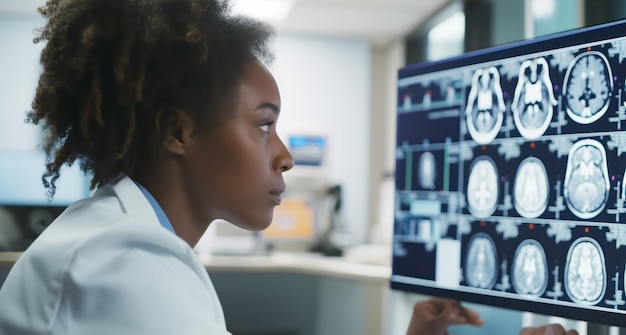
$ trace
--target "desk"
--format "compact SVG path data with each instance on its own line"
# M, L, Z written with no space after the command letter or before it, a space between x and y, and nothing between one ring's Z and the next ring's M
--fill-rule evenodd
M387 325L390 266L361 264L347 261L340 258L329 258L316 255L278 253L267 256L198 256L210 274L221 300L229 326L235 333L241 325L254 325L266 329L268 334L322 334L326 335L341 334L387 334ZM254 334L251 329L244 326L239 334ZM250 305L267 306L266 310L260 311Z
M378 335L388 333L387 324L390 266L361 264L344 260L340 258L329 258L313 254L300 254L276 253L268 256L243 256L199 255L200 260L207 270L222 302L228 327L234 335L271 334L325 335L354 334ZM18 252L0 252L0 284L4 279L6 272L22 254Z
M22 252L0 252L0 267L12 267L12 266L19 258L22 254ZM4 277L3 276L2 281L4 281Z
M235 272L239 271L252 272L282 272L308 274L362 281L362 282L375 284L388 285L391 274L391 266L364 264L347 261L341 258L326 257L313 254L273 253L275 254L260 256L234 256L212 255L199 255L200 261L204 264L208 271L231 271Z

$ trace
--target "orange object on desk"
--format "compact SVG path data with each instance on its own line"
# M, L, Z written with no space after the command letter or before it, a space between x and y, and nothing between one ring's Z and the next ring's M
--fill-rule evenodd
M310 200L302 198L284 198L280 206L276 207L274 213L274 217L272 223L264 232L264 236L269 239L286 240L301 240L313 238L314 232L314 211Z

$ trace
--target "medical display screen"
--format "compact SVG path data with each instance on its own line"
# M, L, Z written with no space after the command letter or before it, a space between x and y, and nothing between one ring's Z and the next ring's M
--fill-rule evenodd
M626 37L626 22L617 22L476 52L438 62L416 64L400 69L398 81L394 227L392 288L426 294L452 297L467 301L626 327L626 130Z
M294 162L296 165L315 166L323 166L325 163L326 140L325 136L319 135L314 135L294 134L289 136L289 149L294 158Z

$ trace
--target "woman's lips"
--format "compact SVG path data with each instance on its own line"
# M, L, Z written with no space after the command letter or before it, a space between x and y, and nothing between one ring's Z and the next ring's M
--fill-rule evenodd
M276 206L280 205L280 204L282 200L282 192L283 194L286 188L284 184L280 186L271 190L270 193L270 198L272 201Z
M270 198L274 204L274 205L278 206L280 205L282 200L282 196L279 194L270 193Z

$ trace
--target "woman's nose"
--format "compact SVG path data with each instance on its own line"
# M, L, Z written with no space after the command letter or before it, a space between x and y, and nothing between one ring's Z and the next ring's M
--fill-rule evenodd
M294 165L294 157L288 149L284 144L282 140L279 137L279 153L275 156L274 161L274 169L277 171L284 172L288 171L292 169Z

